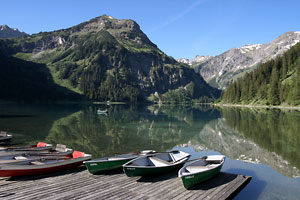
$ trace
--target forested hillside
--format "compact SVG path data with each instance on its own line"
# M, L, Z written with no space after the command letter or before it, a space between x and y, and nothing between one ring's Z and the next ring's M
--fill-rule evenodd
M243 77L232 83L229 86L223 94L221 98L221 103L246 104L254 104L277 105L285 104L294 105L300 105L300 43L298 43L289 50L282 56L270 61L260 65L255 71L248 73Z
M69 28L51 32L43 32L24 37L4 40L0 48L10 59L15 58L44 66L44 70L49 72L54 83L83 96L87 99L95 101L128 101L132 102L143 101L155 93L160 95L175 90L182 94L184 98L178 97L178 101L189 98L193 99L205 97L210 98L219 98L220 91L211 87L205 82L201 76L188 66L177 62L157 48L140 29L138 24L131 20L119 20L107 15L105 15Z
M77 94L63 87L61 87L55 84L54 83L51 75L45 64L40 64L27 61L16 58L6 56L0 49L0 99L13 101L20 102L52 102L60 100L78 100L82 98Z

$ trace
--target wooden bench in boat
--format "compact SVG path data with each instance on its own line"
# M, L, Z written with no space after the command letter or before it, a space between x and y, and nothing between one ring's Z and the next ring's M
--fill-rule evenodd
M14 159L17 160L27 160L29 158L22 156L15 156Z
M66 145L61 144L57 144L56 147L55 151L56 150L58 152L66 152L67 150Z
M186 170L191 173L195 173L205 171L207 170L215 167L219 165L213 164L208 164L210 165L202 166L188 166L187 165Z
M112 161L121 160L126 159L128 158L116 157L108 157L107 160Z
M29 163L32 163L30 164L37 165L44 165L45 163L38 161L33 161Z
M3 137L7 136L7 132L3 131L1 131L0 134L1 137Z
M154 165L158 167L167 166L171 165L172 163L166 161L156 157L148 157L148 158Z

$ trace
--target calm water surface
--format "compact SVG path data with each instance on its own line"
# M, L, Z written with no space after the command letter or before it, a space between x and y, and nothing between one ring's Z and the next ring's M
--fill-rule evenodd
M73 105L63 106L50 106L0 105L0 129L15 133L12 143L20 145L31 144L41 141L55 144L60 143L65 144L71 148L92 154L94 158L147 149L154 149L158 151L166 151L174 149L182 150L191 154L191 159L212 154L224 154L227 158L221 171L252 176L252 180L235 199L299 199L300 178L300 111L253 109L221 108L171 106L165 107L138 105L114 105L80 106ZM108 109L108 115L96 115L97 108Z

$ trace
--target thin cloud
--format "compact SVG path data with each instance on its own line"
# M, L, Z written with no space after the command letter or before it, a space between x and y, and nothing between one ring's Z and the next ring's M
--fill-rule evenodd
M208 0L198 0L180 13L167 21L155 27L148 32L151 33L152 33L169 25L174 23L189 13L195 8L201 4L206 2Z

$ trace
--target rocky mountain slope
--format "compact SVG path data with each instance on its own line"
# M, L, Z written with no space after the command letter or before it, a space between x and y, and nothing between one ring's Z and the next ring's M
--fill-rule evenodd
M27 33L21 32L17 29L15 28L10 28L9 26L5 25L1 25L0 28L0 38L7 38L22 37L28 34L25 34Z
M212 56L202 56L198 55L196 56L192 59L192 60L184 58L179 59L175 59L179 62L190 65L190 66L195 65L199 65L206 62L212 58Z
M247 45L237 48L233 48L217 56L212 57L205 62L200 62L195 66L195 70L200 73L207 82L211 85L218 88L223 89L227 87L229 83L241 76L246 72L254 70L258 64L262 63L281 55L289 49L298 42L300 41L300 32L295 31L285 33L269 43L265 44L261 44ZM188 62L188 64L194 64L189 62Z
M297 43L282 55L276 58L261 64L253 71L244 75L243 77L230 84L222 95L221 101L222 103L245 104L274 105L300 105L300 43Z
M157 93L161 94L181 87L183 88L190 83L194 85L192 94L193 98L198 98L203 96L216 97L219 95L219 91L209 86L198 73L186 65L180 63L165 54L157 48L140 29L138 24L131 20L119 20L110 16L104 15L70 28L51 32L45 32L20 38L5 40L1 50L8 56L12 56L29 61L46 64L52 75L54 82L84 96L89 99L98 100L125 101L138 101L143 100L152 94Z

